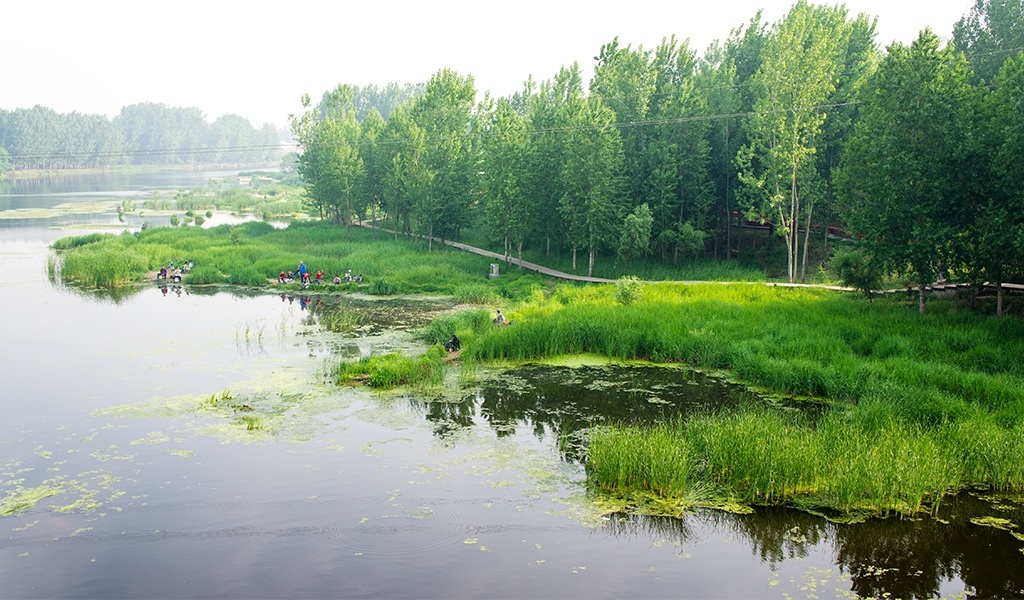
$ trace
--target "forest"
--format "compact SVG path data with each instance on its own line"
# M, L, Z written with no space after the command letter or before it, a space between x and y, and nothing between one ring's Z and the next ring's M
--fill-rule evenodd
M38 105L28 109L0 110L0 172L10 169L27 170L48 170L116 167L123 165L165 165L233 163L255 163L279 160L281 153L279 132L270 122L257 129L246 119L237 115L224 115L209 124L199 108L174 107L148 102L123 107L115 118L74 112L65 114Z
M928 29L910 44L877 45L875 18L850 14L843 5L814 5L801 0L777 23L763 23L760 13L700 55L685 42L668 36L655 48L634 47L615 38L600 48L589 85L583 81L579 64L566 65L548 80L527 79L521 92L500 99L476 92L473 78L444 68L385 118L375 110L359 111L355 87L341 84L315 103L304 97L305 112L292 117L292 132L302 149L297 163L312 214L344 224L363 217L388 222L395 231L453 240L468 228L480 228L509 256L521 256L524 248L572 254L573 268L584 261L589 274L598 258L627 261L648 255L671 264L701 255L730 260L746 251L737 229L764 228L785 242L785 280L800 283L828 256L847 282L866 290L895 275L920 288L923 311L925 286L950 276L962 281L1014 282L1024 274L1024 195L1016 184L1024 174L1015 158L1023 147L1024 5L1020 0L980 0L956 25L948 44Z

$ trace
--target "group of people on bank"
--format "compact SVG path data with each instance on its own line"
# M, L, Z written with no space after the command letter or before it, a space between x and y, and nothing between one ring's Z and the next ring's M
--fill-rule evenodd
M184 274L188 273L193 268L193 261L189 259L177 266L174 261L170 261L166 266L162 265L156 275L156 280L165 282L170 281L180 283Z
M278 279L279 284L291 283L297 281L306 287L312 284L323 284L324 270L317 270L315 274L311 273L303 261L300 261L296 271L280 272ZM357 275L353 276L350 268L345 274L344 277L336 275L333 279L334 285L339 285L343 282L362 282L362 275Z

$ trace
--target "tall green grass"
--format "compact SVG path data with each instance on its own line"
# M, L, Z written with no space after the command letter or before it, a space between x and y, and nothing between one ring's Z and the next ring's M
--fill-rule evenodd
M386 389L402 386L425 386L438 385L443 382L446 367L443 359L445 352L439 345L430 348L426 354L417 358L413 358L394 353L364 357L354 362L343 362L335 367L332 374L336 382L340 384L355 382L364 383L373 388Z
M693 498L693 490L716 490L715 496L706 496L690 505L713 505L725 499L755 505L785 504L850 516L910 515L936 510L944 496L976 485L1010 493L1024 490L1024 426L1005 429L978 415L934 428L907 423L890 415L850 414L835 410L813 426L797 413L785 413L765 407L751 407L731 413L707 414L655 426L600 427L590 433L587 466L588 483L600 490L626 496L642 491L668 498Z

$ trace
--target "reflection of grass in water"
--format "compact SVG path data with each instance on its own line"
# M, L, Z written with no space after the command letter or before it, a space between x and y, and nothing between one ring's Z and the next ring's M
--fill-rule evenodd
M320 325L326 330L337 333L350 333L365 322L363 315L359 312L338 304L324 308L313 309L313 311L318 317Z

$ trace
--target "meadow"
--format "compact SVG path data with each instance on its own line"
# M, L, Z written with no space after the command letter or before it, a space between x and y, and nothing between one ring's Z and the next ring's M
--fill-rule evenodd
M350 230L322 221L301 221L281 230L263 221L209 228L191 227L149 228L136 234L94 234L61 239L53 245L56 251L49 265L51 279L88 288L128 287L147 281L162 266L191 259L195 266L183 281L192 285L225 284L261 288L299 290L299 282L277 286L278 273L295 271L302 260L311 272L324 271L323 282L332 289L356 290L379 295L420 294L450 295L467 302L498 302L528 294L532 289L550 285L542 278L510 268L498 280L487 280L490 259L436 245L428 254L426 242L354 226ZM338 286L330 283L336 275L343 278L348 271L362 277L362 285L346 282Z

